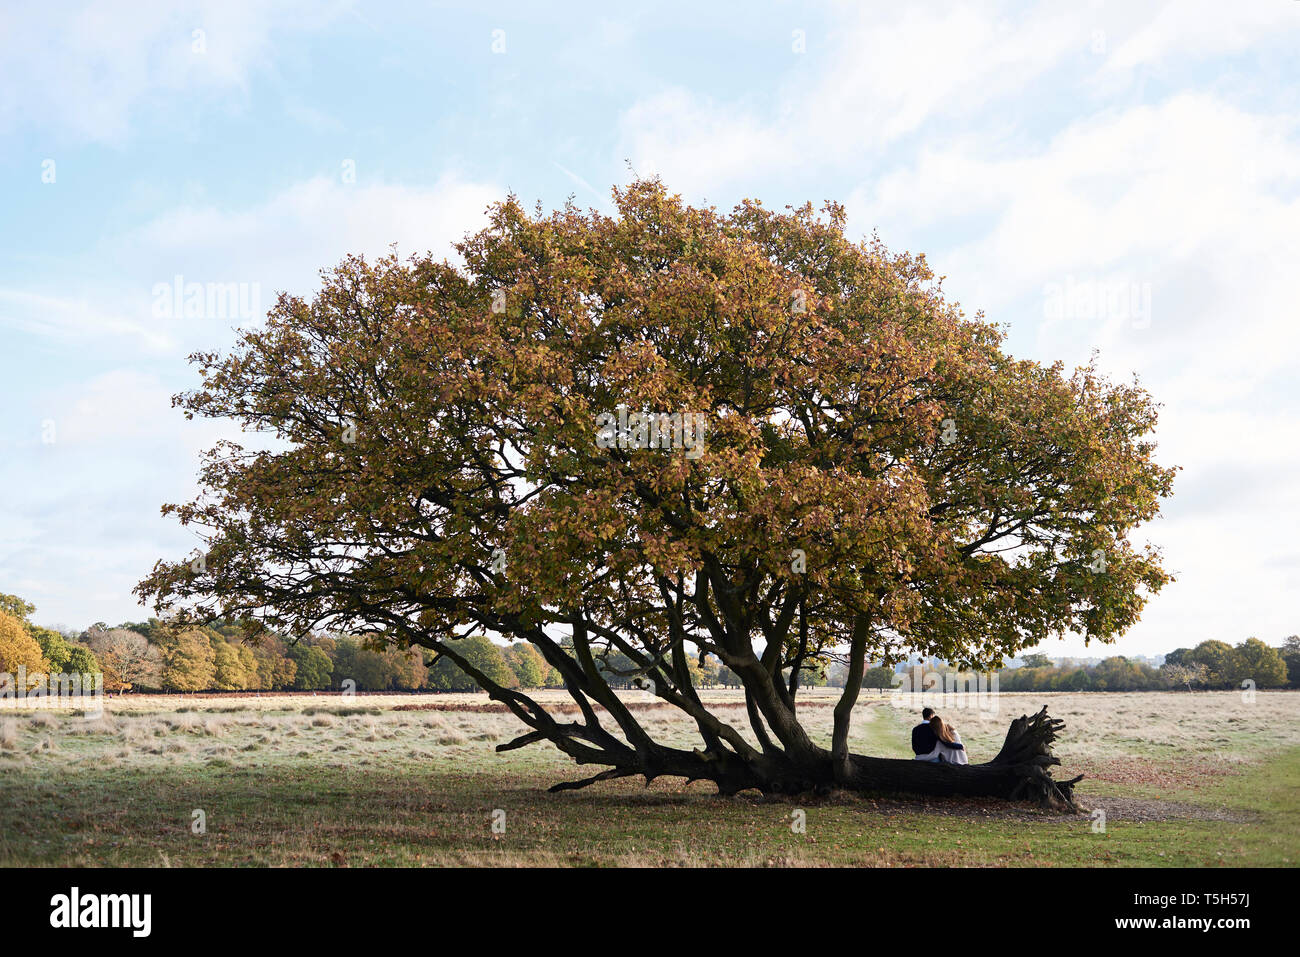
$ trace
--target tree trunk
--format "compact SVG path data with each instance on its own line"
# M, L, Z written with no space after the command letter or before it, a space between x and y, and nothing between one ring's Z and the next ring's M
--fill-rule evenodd
M839 786L859 790L903 791L922 794L974 796L1033 801L1042 807L1077 812L1081 808L1074 802L1073 790L1082 775L1067 781L1056 781L1051 776L1050 767L1061 763L1052 753L1051 744L1064 727L1064 721L1050 718L1045 707L1033 716L1023 715L1012 722L1001 751L988 763L967 766L851 755L851 776Z
M1049 768L1060 763L1050 749L1065 722L1048 717L1046 706L1034 716L1023 715L1011 723L1002 749L989 763L973 765L954 765L848 754L847 767L823 749L815 759L790 760L787 755L766 754L746 762L735 755L657 749L651 763L613 767L582 781L557 784L551 791L568 790L611 778L643 775L649 780L663 775L713 781L724 795L754 788L768 794L826 793L835 788L853 791L977 797L1031 801L1045 808L1075 812L1082 810L1073 799L1073 788L1083 775L1064 782L1052 779Z

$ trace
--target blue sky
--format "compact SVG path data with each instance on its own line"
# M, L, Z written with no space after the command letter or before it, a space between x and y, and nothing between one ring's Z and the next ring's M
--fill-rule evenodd
M566 200L608 208L611 185L653 173L694 203L844 201L852 232L927 255L953 299L1010 327L1009 350L1021 356L1079 364L1095 349L1113 376L1137 374L1164 404L1160 460L1184 466L1165 517L1148 529L1177 576L1118 649L1148 655L1213 637L1235 642L1254 634L1274 644L1300 629L1295 599L1300 592L1300 401L1295 280L1300 243L1300 3L1272 1L1147 3L568 4L560 13L531 4L45 3L0 12L0 588L36 603L38 623L74 626L144 617L129 592L157 558L189 552L195 540L158 514L159 504L191 496L198 455L224 427L183 421L168 399L196 382L186 354L228 345L240 316L162 315L160 286L231 283L264 310L278 290L310 294L318 271L350 252L443 251L507 191L551 207ZM1081 641L1050 644L1051 654L1082 653Z

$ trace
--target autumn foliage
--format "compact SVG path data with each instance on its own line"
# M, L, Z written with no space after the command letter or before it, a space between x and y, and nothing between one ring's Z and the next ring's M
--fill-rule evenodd
M490 226L457 245L463 263L348 259L328 274L312 302L288 296L228 354L195 355L203 385L175 400L191 415L229 419L275 440L217 446L202 465L203 496L165 509L206 537L204 562L161 562L137 591L162 606L299 634L325 626L446 655L516 713L530 731L509 747L548 739L581 762L608 766L600 776L673 774L714 779L724 789L860 783L868 764L847 752L847 729L865 663L898 660L910 649L969 667L992 667L1019 650L1068 631L1111 642L1137 620L1147 597L1168 581L1157 552L1130 539L1170 492L1173 472L1153 461L1156 405L1139 385L1108 382L1091 366L1072 371L1007 356L1000 329L947 301L924 259L847 238L839 206L773 211L748 201L729 213L690 207L652 181L615 191L616 213L526 210L512 198L490 210ZM457 651L459 636L483 630L530 643L581 705L583 721L560 724L528 697L479 672ZM611 692L600 665L617 652L661 697L696 719L702 746L692 752L658 745ZM597 423L621 408L646 415L700 414L705 422L703 454L597 442ZM801 677L835 660L850 670L829 750L806 735L795 710ZM700 704L688 666L702 651L716 656L745 684L749 728L744 733Z
M50 669L48 663L44 657L39 644L23 621L8 612L0 610L0 674L17 675L20 667L24 668L26 674L34 676L47 673Z

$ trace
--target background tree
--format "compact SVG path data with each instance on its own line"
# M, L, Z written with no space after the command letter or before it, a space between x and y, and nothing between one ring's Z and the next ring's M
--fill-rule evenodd
M718 678L723 687L735 689L743 687L743 683L737 674L724 664L719 667Z
M878 665L869 669L864 673L861 687L868 689L887 690L893 688L895 675L893 669L882 665Z
M25 624L29 622L30 616L37 610L34 605L14 595L0 593L0 612L6 613Z
M42 627L27 624L28 631L37 642L51 673L66 673L68 664L72 653L72 647L63 635L56 631Z
M292 688L296 675L297 665L288 655L288 643L274 632L258 635L258 641L251 649L254 660L258 687L263 690L284 690Z
M30 647L24 642L18 641L12 653L16 661L27 665L29 673L72 674L96 674L100 672L100 666L92 651L83 644L68 640L67 636L57 631L32 624L29 619L36 609L34 605L14 595L0 594L0 613L7 613L20 622L37 644L44 665L34 671L29 663L34 660ZM0 673L6 670L0 662Z
M196 628L187 628L167 635L161 647L162 667L161 678L162 688L169 691L194 692L213 687L216 670L216 656L210 639L206 631Z
M166 622L156 617L152 617L143 622L127 622L118 626L119 628L136 632L155 644L159 643L164 639L167 627ZM103 623L98 623L97 627L105 631L108 626Z
M78 644L70 644L68 657L64 665L64 671L69 674L98 674L102 672L102 668L93 652L88 647Z
M1094 677L1087 668L1076 668L1063 675L1060 682L1060 690L1077 692L1095 690L1095 685Z
M564 687L564 680L561 672L547 663L543 675L543 687L547 689L559 689Z
M514 643L506 648L504 653L508 663L515 673L520 688L542 688L546 664L536 649L526 643Z
M1194 686L1201 686L1209 680L1209 670L1205 665L1198 662L1186 664L1170 664L1167 660L1161 669L1165 674L1167 680L1172 688L1184 687L1190 692Z
M253 652L252 648L245 645L232 646L237 653L240 669L244 676L244 688L250 690L262 690L256 657Z
M251 675L244 660L240 656L238 647L223 639L216 639L211 642L214 657L212 687L218 690L244 690L249 688Z
M1288 687L1300 687L1300 636L1293 635L1286 638L1280 651L1282 657L1287 668Z
M817 661L809 661L803 663L799 670L797 682L798 687L827 687L827 676L824 664ZM786 669L782 674L788 684L791 679L792 669Z
M343 688L346 681L354 681L356 690L371 691L384 690L387 685L387 671L383 657L375 650L365 646L361 640L353 636L347 636L337 641L332 673L333 687Z
M700 675L701 687L713 688L720 685L720 673L721 663L717 657L704 653L700 661Z
M1232 647L1223 641L1215 640L1207 640L1196 645L1186 657L1185 663L1199 664L1204 666L1208 673L1207 683L1215 687L1228 687L1232 685L1235 671Z
M298 690L322 690L330 687L333 668L333 662L320 647L299 643L289 647L288 653L297 666L293 686Z
M1234 687L1240 687L1243 681L1252 680L1257 688L1274 688L1284 686L1287 682L1287 671L1286 664L1279 652L1259 639L1253 637L1247 639L1233 650L1231 658L1231 682Z
M51 668L43 655L40 646L28 629L24 621L7 610L0 610L0 673L16 676L20 667L25 668L29 677L47 674Z
M83 641L94 653L104 674L105 689L121 693L137 688L147 689L160 687L162 660L160 651L138 632L123 628L109 628L98 622L83 635Z
M483 675L496 685L504 688L516 686L519 680L509 664L501 648L484 635L473 635L447 643L449 653L440 658L429 670L429 686L435 690L452 691L465 691L476 690L481 686L476 675Z
M250 619L294 637L323 626L443 654L513 712L528 730L506 748L547 740L579 762L605 769L577 784L631 775L711 779L722 790L794 791L828 786L1069 798L1047 773L1057 723L1042 715L1014 723L1002 753L989 765L957 769L850 754L849 730L866 660L897 661L908 647L967 668L990 667L1055 635L1112 641L1136 621L1148 595L1168 581L1156 550L1131 543L1130 532L1156 515L1174 472L1153 462L1156 405L1138 384L1111 384L1091 364L1072 372L1006 356L1000 329L946 301L924 259L847 239L840 206L774 212L747 201L728 214L687 206L654 181L615 191L616 214L527 211L513 198L492 208L489 227L457 245L463 268L425 258L343 261L312 302L282 295L262 327L246 332L230 355L196 354L202 387L176 399L189 415L236 420L245 430L277 435L282 450L268 453L222 443L202 464L200 497L164 510L205 536L206 568L162 561L138 589L140 596L205 618ZM467 629L526 640L562 675L582 720L560 721L530 697L469 662L458 643ZM694 719L701 746L683 749L657 741L619 700L599 662L619 653L654 684L655 694ZM829 742L813 740L797 713L798 686L784 677L842 655L850 668ZM701 703L689 672L700 651L716 655L745 685L748 735ZM667 450L609 440L597 423L621 406L638 417L622 439L647 436L646 414L699 413L706 432Z

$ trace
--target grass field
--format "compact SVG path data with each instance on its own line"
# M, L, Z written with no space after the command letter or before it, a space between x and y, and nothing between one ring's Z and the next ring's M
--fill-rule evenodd
M592 774L544 744L499 755L492 748L520 731L513 716L480 710L488 701L481 695L291 696L129 696L107 700L100 719L52 711L0 710L0 865L634 865L1044 866L1083 865L1295 866L1300 854L1300 693L1264 692L1248 703L1237 692L1001 695L995 713L943 706L977 762L995 754L1011 718L1044 705L1068 723L1057 750L1069 775L1085 773L1078 794L1088 807L1105 813L1104 831L1091 815L1062 816L1002 803L847 794L774 800L751 794L724 800L703 783L610 781L575 792L547 794L548 785ZM854 751L909 758L908 730L920 709L865 695L857 710ZM692 727L676 712L635 693L628 698L657 739L693 746ZM813 691L801 706L805 720L828 741L833 695ZM732 691L704 695L739 726L744 702ZM195 811L202 811L207 830L194 834ZM802 834L791 829L800 812L807 822Z

